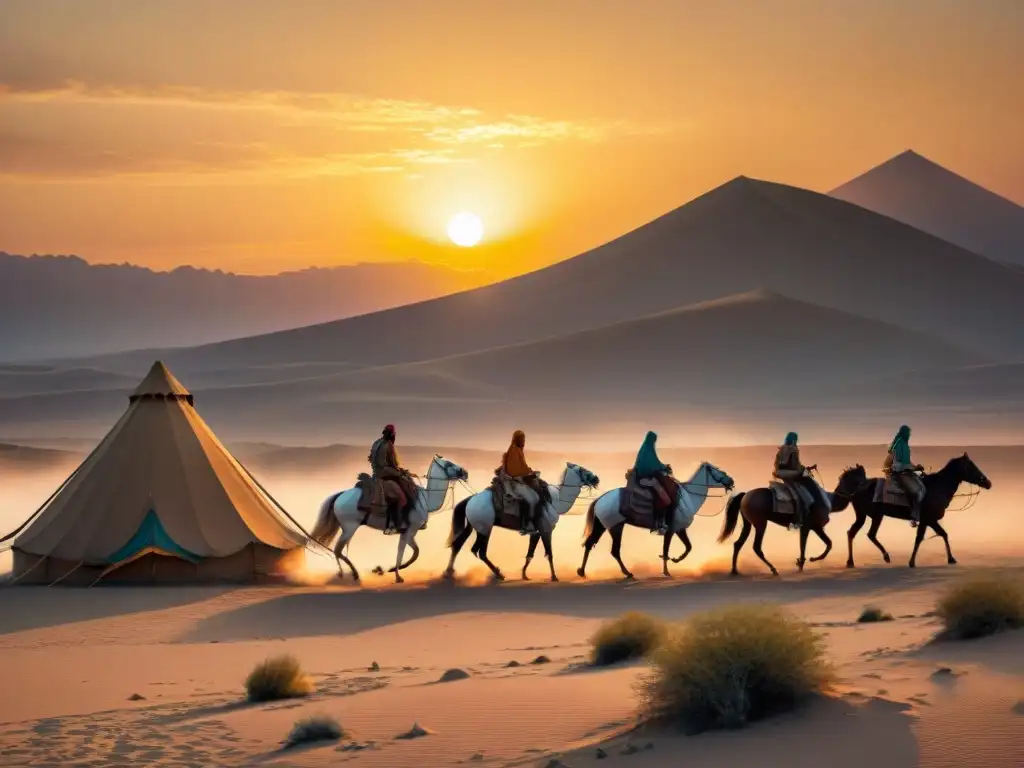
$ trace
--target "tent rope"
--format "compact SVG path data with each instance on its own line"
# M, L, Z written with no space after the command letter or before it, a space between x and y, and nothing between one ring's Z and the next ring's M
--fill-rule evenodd
M3 586L13 586L24 577L31 573L37 567L46 560L49 559L45 556L39 556L35 563L29 568L8 581L4 582Z
M49 584L47 584L47 587L51 587L59 583L65 579L79 569L84 563L84 561L79 561L79 563Z
M235 460L245 473L260 490L300 532L304 534L307 540L307 548L309 542L312 542L333 556L333 551L313 539L310 533L299 523L290 514L261 484L241 461L235 458Z

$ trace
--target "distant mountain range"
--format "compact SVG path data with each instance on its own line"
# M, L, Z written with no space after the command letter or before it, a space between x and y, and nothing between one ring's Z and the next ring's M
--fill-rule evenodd
M480 274L454 271L417 262L366 264L325 269L309 269L270 276L251 276L184 267L163 273L132 265L93 265L76 256L18 256L0 252L0 361L21 361L88 355L142 348L190 346L334 320L435 297L481 284Z
M1024 208L946 169L915 152L908 150L830 192L835 197L886 215L974 252L996 260L1024 267Z
M75 438L100 433L124 410L126 393L158 357L192 390L203 417L229 440L301 443L353 441L376 435L384 422L401 423L404 436L424 444L473 445L507 438L509 428L586 442L654 427L706 442L742 434L746 443L772 439L801 423L844 441L887 439L893 427L908 420L948 440L967 430L974 441L1024 434L1024 398L1018 395L1024 369L1024 272L857 204L791 186L739 177L601 247L541 270L488 286L332 322L184 348L96 355L44 365L0 366L0 434Z

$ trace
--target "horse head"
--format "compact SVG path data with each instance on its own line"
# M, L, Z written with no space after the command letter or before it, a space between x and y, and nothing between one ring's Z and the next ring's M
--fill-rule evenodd
M724 471L709 462L703 461L694 477L694 482L699 484L703 472L704 479L702 484L708 488L717 487L724 488L727 492L731 492L735 486L734 480Z
M591 488L597 489L599 485L599 477L587 469L579 465L567 462L563 485Z
M954 458L947 464L947 468L954 472L957 479L979 487L988 490L992 488L992 483L974 462L966 452L962 456Z
M860 463L853 466L849 467L842 472L839 478L835 492L835 495L848 499L852 497L861 487L868 480L865 468Z
M452 482L468 480L468 472L460 466L444 458L439 455L435 454L432 461L430 471L427 475L433 475L433 471L435 467L440 470L442 477L438 478L447 480Z

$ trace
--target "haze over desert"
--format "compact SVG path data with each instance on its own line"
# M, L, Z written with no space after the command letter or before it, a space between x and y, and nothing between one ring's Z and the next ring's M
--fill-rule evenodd
M305 766L544 768L710 766L870 768L999 768L1024 765L1024 140L1020 87L1024 3L685 0L379 3L356 0L51 4L14 0L0 4L0 676L0 767Z

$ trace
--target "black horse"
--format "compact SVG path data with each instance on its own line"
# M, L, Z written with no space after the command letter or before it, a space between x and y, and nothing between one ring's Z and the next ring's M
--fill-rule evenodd
M962 456L953 458L938 472L923 475L922 480L926 489L926 495L921 504L920 515L913 552L909 561L909 567L915 567L917 554L928 527L944 540L949 565L957 564L951 550L947 533L940 523L962 482L986 489L992 489L992 483L965 452ZM874 501L878 478L868 478L863 466L858 464L845 470L840 479L840 486L849 486L844 480L857 483L857 489L849 498L857 517L847 533L849 552L847 567L854 568L853 547L854 539L869 517L872 522L867 534L869 539L881 552L885 562L890 563L892 558L877 538L878 530L885 516L910 521L910 510L909 506L895 505Z

